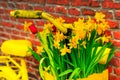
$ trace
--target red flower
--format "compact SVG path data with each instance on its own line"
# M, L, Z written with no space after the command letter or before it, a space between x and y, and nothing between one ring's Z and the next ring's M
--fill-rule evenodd
M56 34L57 30L55 26L52 26L52 30L53 34Z
M33 24L29 26L30 31L34 34L36 34L38 32L36 26Z

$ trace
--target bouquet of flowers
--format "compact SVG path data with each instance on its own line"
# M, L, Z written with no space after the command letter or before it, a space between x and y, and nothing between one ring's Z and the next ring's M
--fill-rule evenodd
M45 24L44 25L43 31L39 31L33 23L27 23L26 21L24 26L25 30L29 30L28 29L34 34L36 34L39 40L41 45L39 46L37 46L37 50L35 51L30 48L29 49L29 50L36 59L40 62L39 69L40 75L43 80L64 80L68 79L69 80L73 80L71 79L78 80L76 79L82 80L82 78L86 78L93 74L94 73L102 73L107 67L109 62L113 56L115 51L115 47L112 44L111 39L111 35L107 34L107 31L109 28L108 22L105 20L105 16L104 14L100 12L96 12L96 14L94 18L88 17L87 19L83 18L79 18L78 21L73 22L72 24L70 23L66 23L65 20L60 17L61 18L54 18L50 15L45 13L36 12L38 17L39 14L42 19L43 18L47 19L46 18L51 22L49 22ZM18 13L17 17L21 16ZM42 14L44 17L41 16Z

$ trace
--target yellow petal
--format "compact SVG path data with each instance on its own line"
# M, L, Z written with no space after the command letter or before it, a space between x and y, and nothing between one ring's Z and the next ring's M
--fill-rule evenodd
M53 76L49 73L45 71L44 70L44 74L45 80L55 80Z

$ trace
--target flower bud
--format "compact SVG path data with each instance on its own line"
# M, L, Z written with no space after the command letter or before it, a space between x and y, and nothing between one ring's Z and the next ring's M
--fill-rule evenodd
M29 26L30 31L34 34L36 34L38 32L36 27L33 23L31 26Z

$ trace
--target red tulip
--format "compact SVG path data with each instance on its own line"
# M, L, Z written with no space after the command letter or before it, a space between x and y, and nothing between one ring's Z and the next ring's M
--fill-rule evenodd
M33 23L31 26L29 26L30 31L34 34L36 34L38 32L36 27Z

